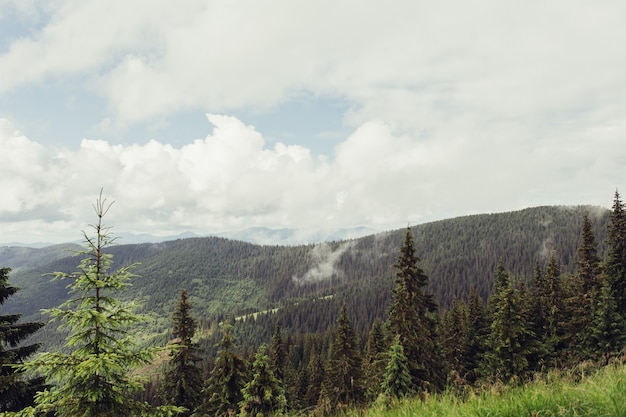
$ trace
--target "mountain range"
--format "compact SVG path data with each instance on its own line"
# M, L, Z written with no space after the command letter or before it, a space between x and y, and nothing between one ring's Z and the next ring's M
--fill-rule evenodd
M257 240L262 239L264 244L245 242L240 235L201 237L182 237L167 241L117 245L111 248L115 269L134 264L133 272L138 276L119 298L137 303L139 312L147 315L146 323L141 330L146 339L165 335L171 325L171 315L181 289L188 291L195 314L205 328L224 320L260 311L281 311L281 306L297 306L303 310L317 301L318 308L325 308L318 300L343 300L363 312L355 320L356 328L365 331L376 317L385 317L394 283L394 264L404 237L404 229L369 234L365 236L305 244L276 244L298 233L292 230L251 229ZM440 308L448 308L454 299L465 299L473 286L485 300L491 290L494 270L499 260L519 279L530 279L537 263L543 265L554 251L560 261L563 274L574 272L582 222L585 213L592 219L600 256L603 252L609 210L603 208L588 206L544 206L504 213L472 215L418 225L411 227L420 264L430 279L428 291L432 292ZM81 258L74 255L81 247L74 243L36 248L9 246L0 247L0 266L12 268L11 282L22 289L0 306L0 314L21 313L26 321L48 320L39 310L56 306L67 299L66 282L52 281L49 274L56 271L74 272ZM287 326L297 331L306 319L293 321L298 313L295 308L282 309ZM54 339L54 327L40 332L41 339ZM314 326L323 330L334 317L329 316Z

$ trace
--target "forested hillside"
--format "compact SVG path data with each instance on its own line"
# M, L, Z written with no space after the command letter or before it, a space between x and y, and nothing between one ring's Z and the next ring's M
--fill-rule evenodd
M463 391L487 383L520 383L551 369L572 368L589 361L598 367L620 360L626 338L626 238L624 207L617 193L612 211L591 207L540 207L508 213L467 216L350 240L302 246L263 246L221 238L190 238L154 244L112 245L105 226L101 226L105 200L97 200L101 208L96 237L79 257L68 256L76 246L37 249L3 248L0 262L13 262L12 283L23 288L18 292L6 284L1 314L15 320L30 320L35 331L48 319L38 309L51 308L51 316L67 320L63 333L50 323L28 339L32 342L43 341L47 352L17 370L43 372L59 397L37 398L37 408L46 409L46 400L61 407L74 405L57 386L92 376L92 372L77 365L84 362L99 366L119 356L110 355L128 347L125 357L151 376L149 384L126 403L126 397L111 393L118 405L160 410L166 415L179 407L186 407L185 416L240 415L287 411L331 415L340 407L359 407L376 402L386 406L403 397L450 389ZM114 378L138 389L124 363L119 365ZM170 362L163 355L155 363L157 349L175 340ZM58 356L77 366L56 366ZM133 362L134 348L142 354L139 363ZM126 332L124 322L134 325L132 333ZM72 348L79 339L85 349ZM61 378L45 374L60 372ZM103 328L113 336L103 336Z
M315 303L302 303L293 307L297 301L335 294L335 301L326 298L325 303L340 303L339 299L345 300L362 314L357 315L355 326L360 331L367 330L375 318L385 316L393 286L394 264L404 231L397 230L352 240L300 246L263 246L215 237L182 239L158 243L113 246L111 252L114 256L114 268L137 263L133 272L139 276L123 296L141 303L141 311L154 319L142 329L154 335L169 328L171 314L180 290L185 289L202 324L206 327L229 316L235 317L284 305L292 307L284 321L286 326L295 330L308 330L324 328L333 323L338 313L338 307L318 309ZM424 269L430 278L430 288L440 308L447 309L454 299L465 299L473 286L484 300L491 290L495 267L501 259L514 275L531 278L536 262L544 265L554 249L565 274L573 269L583 215L589 213L599 242L604 242L608 210L596 207L580 206L576 207L537 207L514 212L468 216L413 226L416 250ZM10 280L22 290L3 306L4 311L22 313L28 319L43 319L38 310L55 306L64 301L66 281L51 282L51 271L73 272L79 260L72 253L76 245L61 245L41 249L19 248L0 248L0 265L13 268Z

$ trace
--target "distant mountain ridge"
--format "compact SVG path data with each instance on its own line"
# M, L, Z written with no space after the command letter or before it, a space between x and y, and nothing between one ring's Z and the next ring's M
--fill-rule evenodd
M290 228L273 229L266 227L252 227L246 229L208 234L204 235L188 231L174 235L160 236L144 233L119 232L116 236L120 244L156 243L180 239L215 236L262 245L298 245L340 240L353 239L378 232L377 230L365 227L346 228L324 231L315 231ZM53 243L39 242L32 243L14 242L0 243L0 248L7 247L43 248L58 245ZM80 240L68 243L80 244Z
M122 295L124 299L138 302L150 319L141 330L149 337L161 334L170 327L172 310L181 289L187 290L196 315L204 323L292 304L330 294L363 310L355 320L357 328L366 328L374 318L386 314L394 280L394 264L403 239L404 228L356 238L301 245L262 245L224 237L193 237L153 243L123 244L112 247L115 268L136 263L134 271L139 277ZM556 252L564 274L574 272L583 216L588 212L594 223L594 231L602 254L608 216L608 209L588 206L566 207L544 206L512 212L466 216L423 224L411 227L420 264L430 279L429 290L441 308L447 308L453 299L466 297L472 286L485 298L490 292L496 263L501 259L516 277L530 278L536 263L545 263L552 251ZM49 273L56 271L73 272L80 260L68 252L79 247L59 245L40 249L0 248L0 266L13 268L10 281L23 289L1 307L7 311L23 313L26 319L41 320L40 309L54 307L67 298L64 282L50 282ZM284 317L289 326L301 326L291 317ZM261 236L276 231L254 230ZM328 325L320 322L320 329Z

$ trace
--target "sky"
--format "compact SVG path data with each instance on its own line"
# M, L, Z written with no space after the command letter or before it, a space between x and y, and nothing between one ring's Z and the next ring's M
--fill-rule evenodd
M626 121L626 2L574 0L511 1L489 0L296 1L292 0L133 0L0 0L0 242L61 242L78 240L95 218L92 206L100 191L113 205L105 220L116 231L166 236L186 231L206 235L258 226L313 231L358 227L381 231L470 214L510 211L540 205L596 205L610 208L615 190L626 186Z

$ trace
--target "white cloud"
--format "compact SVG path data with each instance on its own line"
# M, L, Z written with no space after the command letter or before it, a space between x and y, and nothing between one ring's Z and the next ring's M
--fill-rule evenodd
M606 204L626 172L626 149L622 144L626 131L626 56L615 46L626 42L623 2L550 1L546 2L455 1L339 2L324 0L305 4L286 0L255 1L193 0L178 3L164 0L112 1L60 0L50 3L0 1L32 26L27 35L14 40L0 55L0 95L57 80L104 98L110 112L94 118L104 134L134 123L155 126L169 124L168 116L183 111L209 112L214 129L209 136L175 147L156 139L144 144L118 145L112 140L84 139L79 148L54 151L20 134L7 120L0 123L1 146L10 150L10 160L1 167L3 190L7 190L0 216L34 222L59 234L89 218L91 201L101 186L116 200L119 227L166 233L182 227L202 232L252 226L306 227L366 225L383 228L470 212L493 211L538 204L573 203ZM351 105L344 119L354 132L338 141L333 155L319 156L306 147L281 143L285 138L268 139L244 120L218 115L262 110L287 102L295 96L335 98ZM41 219L48 211L50 223Z
M547 138L531 150L534 154L532 167L517 155L527 151L522 141L502 143L498 137L486 137L477 142L460 138L453 144L395 134L389 124L379 121L367 122L337 146L333 161L314 156L305 147L276 143L270 150L260 132L231 116L207 115L215 129L206 138L178 148L154 140L142 145L114 145L102 140L83 140L79 149L53 153L22 135L6 120L0 120L0 145L10 150L1 169L4 198L0 213L0 235L3 241L24 240L74 240L92 219L91 205L102 186L108 199L117 200L109 220L117 230L158 234L173 234L185 230L203 233L235 230L254 226L289 227L312 231L364 225L381 230L473 212L509 210L525 206L530 195L542 204L609 204L614 186L614 172L623 172L626 150L618 145L626 132L626 125L599 126L571 137L571 146L563 147L561 142ZM597 186L588 189L581 186L589 174L595 178ZM608 154L613 155L606 164L601 161Z

